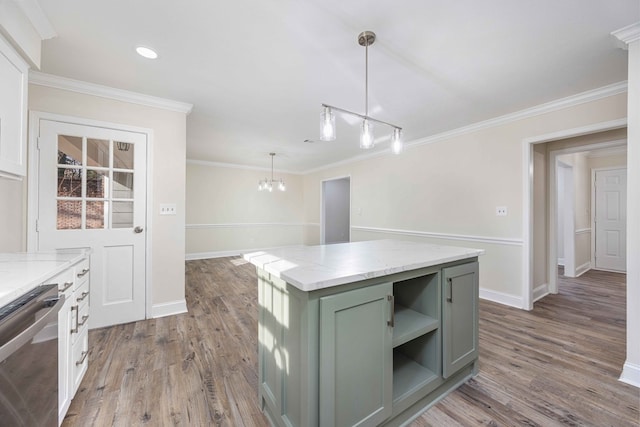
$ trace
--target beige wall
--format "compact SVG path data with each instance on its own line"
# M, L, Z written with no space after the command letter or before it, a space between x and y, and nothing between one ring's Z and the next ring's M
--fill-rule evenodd
M387 155L354 162L308 174L304 177L305 223L319 224L320 204L320 182L324 179L350 175L352 185L352 240L392 237L399 238L412 238L431 242L483 248L487 252L481 259L480 286L484 296L521 307L524 293L523 262L523 180L523 140L541 135L618 119L626 118L626 93L552 112L438 140L430 144L410 147L400 156ZM537 281L544 282L546 275L545 256L535 265L533 273ZM305 231L305 243L318 243L319 228L311 225ZM507 217L496 217L495 206L508 206ZM540 244L546 245L546 232L541 230ZM375 232L372 228L384 229ZM407 230L399 233L392 230Z
M153 306L184 301L185 217L186 114L175 112L57 89L35 85L29 85L29 110L52 113L113 123L151 129L153 133L150 146L151 154L151 172L148 180L151 191L152 206L148 206L152 213L151 227L147 226L147 230L151 230L151 246L148 251L152 265L151 277L152 301ZM159 206L163 203L176 203L177 216L159 216Z
M25 215L23 197L24 192L23 187L23 181L15 181L0 177L0 208L0 253L7 252L17 252L24 251L26 239L23 231Z
M187 197L186 216L187 227L186 238L186 251L188 259L216 256L242 252L253 249L302 244L304 228L302 182L302 176L274 171L274 180L285 179L286 191L282 192L275 189L272 193L256 190L259 180L270 177L270 171L263 171L226 167L214 164L191 163L187 163L186 193Z

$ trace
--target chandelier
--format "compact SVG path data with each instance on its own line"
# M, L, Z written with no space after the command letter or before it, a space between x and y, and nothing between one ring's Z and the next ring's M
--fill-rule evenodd
M285 191L286 189L285 183L282 179L278 180L274 180L273 175L273 160L276 153L272 152L268 154L271 156L271 178L270 180L266 178L259 181L258 187L258 191L266 190L272 192L275 184L279 191Z
M360 148L364 149L368 149L373 147L375 143L373 129L373 123L380 124L392 128L391 141L391 149L396 154L400 153L403 147L402 136L402 128L396 125L373 118L368 115L368 47L375 42L376 36L374 32L370 31L364 31L358 35L358 44L365 47L365 111L364 115L340 108L326 104L322 104L322 108L320 124L320 140L325 141L332 141L336 139L336 128L334 111L338 111L342 113L358 117L362 119L360 133Z

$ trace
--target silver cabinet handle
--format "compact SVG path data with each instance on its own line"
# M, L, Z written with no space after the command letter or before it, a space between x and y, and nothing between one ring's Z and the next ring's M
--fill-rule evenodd
M77 328L81 327L85 324L89 317L89 315L85 315L83 316L82 317L82 321L77 324Z
M448 278L447 280L449 284L449 294L447 298L447 302L453 303L453 287L452 278Z
M83 269L82 272L77 274L77 277L80 278L81 278L87 274L90 270L91 269Z
M89 292L82 292L81 297L76 298L77 302L80 302L84 300L89 294Z
M73 284L73 282L65 282L62 289L59 289L59 292L64 292L70 288Z
M390 303L390 319L391 320L387 321L387 325L391 327L394 327L395 321L395 315L394 296L392 295L387 295L387 299Z
M71 334L79 332L78 331L78 318L79 314L78 312L79 306L77 305L75 305L71 307L71 311L73 312L74 311L76 312L75 319L75 324L76 324L75 328L72 328L71 330Z
M134 228L134 232L137 233L143 233L141 232L145 229L141 228L143 227L137 226Z
M88 355L88 351L84 351L83 350L81 359L78 361L76 361L76 366L83 364Z

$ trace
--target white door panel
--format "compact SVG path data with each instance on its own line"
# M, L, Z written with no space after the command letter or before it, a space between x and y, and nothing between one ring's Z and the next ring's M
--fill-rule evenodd
M596 238L596 252L595 257L597 269L626 272L626 169L613 169L611 170L600 170L595 172L595 216Z
M145 225L146 211L146 134L46 120L41 120L39 145L38 214L38 250L77 248L92 248L90 271L91 293L89 325L93 328L145 319L146 263L145 259L146 249ZM140 227L143 232L136 232L135 227Z

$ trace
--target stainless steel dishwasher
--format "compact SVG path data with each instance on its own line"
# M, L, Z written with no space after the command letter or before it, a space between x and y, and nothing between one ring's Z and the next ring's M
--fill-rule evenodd
M8 304L0 308L0 425L15 426L58 426L58 313L64 302L64 296L58 296L58 285L44 285L36 288Z

